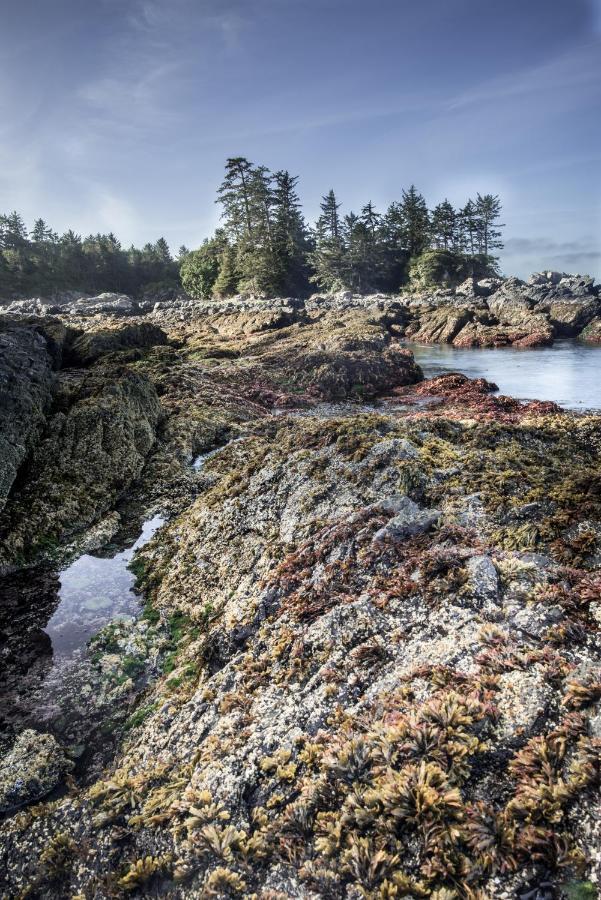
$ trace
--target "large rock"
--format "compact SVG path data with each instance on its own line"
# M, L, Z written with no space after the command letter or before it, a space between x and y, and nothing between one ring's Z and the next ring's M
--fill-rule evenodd
M0 509L4 504L20 466L40 435L45 423L45 415L52 397L54 382L53 368L61 347L61 333L64 340L64 327L58 324L54 332L45 332L36 320L20 321L6 317L0 317Z
M140 474L155 439L160 407L155 388L146 377L125 369L107 369L88 376L73 386L67 376L56 403L67 405L50 419L28 462L28 478L7 504L0 534L4 544L0 559L0 568L23 556L32 560L41 552L54 547L69 536L88 526L110 508Z
M66 774L73 769L73 764L52 735L28 729L20 734L12 748L0 762L0 813L4 813L37 801L52 791Z
M400 497L390 505L390 509L394 514L385 525L376 531L372 540L376 543L391 541L401 541L413 536L427 532L439 519L441 515L439 510L422 509L408 497Z
M597 316L580 332L579 339L586 342L595 343L601 343L601 316Z
M167 337L163 330L156 325L148 322L137 322L132 324L124 324L111 328L106 328L85 332L75 339L69 349L69 361L74 364L85 365L91 364L107 353L126 349L143 348L167 344Z
M551 328L542 327L533 331L526 326L520 326L506 325L502 323L488 325L477 322L470 322L456 335L452 342L454 346L462 348L475 347L496 347L511 346L524 347L545 346L553 343L553 333Z
M467 323L471 321L474 315L474 310L466 306L444 306L422 314L415 324L406 329L406 336L412 340L421 343L451 343L455 337Z
M538 307L546 311L557 335L563 337L574 337L591 321L601 313L601 301L595 297L569 297L569 298L553 300L542 304Z
M118 316L135 315L139 310L137 304L128 295L105 292L93 297L83 297L67 304L62 310L70 315L87 316L99 315Z

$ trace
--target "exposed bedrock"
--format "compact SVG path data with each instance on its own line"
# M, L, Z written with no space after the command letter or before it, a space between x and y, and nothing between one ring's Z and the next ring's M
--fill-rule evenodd
M44 426L46 414L52 399L55 382L54 370L59 367L67 329L57 320L41 320L34 318L17 318L0 316L0 510L4 504L22 463L40 435Z
M48 417L41 434L27 461L27 471L5 507L2 524L3 549L0 564L32 561L41 552L55 548L64 540L80 531L109 509L139 475L155 439L160 407L154 386L146 377L124 368L96 371L85 377L76 377L74 384L67 372L61 375L55 403L60 409Z

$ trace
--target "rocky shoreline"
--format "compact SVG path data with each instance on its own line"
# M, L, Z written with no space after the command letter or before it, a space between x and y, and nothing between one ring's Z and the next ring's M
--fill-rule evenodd
M574 337L590 343L601 343L601 288L591 277L553 272L534 273L526 282L515 277L505 278L468 279L457 287L397 294L356 295L348 291L323 296L316 294L306 299L238 297L207 302L196 300L177 290L145 295L139 302L120 294L107 294L91 297L70 291L59 293L55 297L5 301L4 312L14 315L59 315L69 322L86 329L86 320L105 316L118 317L140 316L161 325L197 321L207 316L257 312L264 316L278 316L289 323L302 323L326 309L342 311L377 308L388 311L393 316L397 332L416 342L452 344L457 347L534 347L552 344L555 339Z
M90 666L115 676L126 699L128 727L118 733L106 771L78 771L69 748L51 733L22 730L0 763L0 877L5 897L81 897L434 898L594 897L601 879L599 775L601 742L601 415L566 413L554 404L493 395L494 384L456 374L426 380L400 338L461 346L535 346L566 336L598 341L601 299L592 281L543 275L526 284L508 278L421 297L314 297L305 301L225 301L207 307L184 298L143 310L121 298L15 308L0 317L3 377L0 568L8 580L55 569L101 523L99 544L129 526L132 507L162 512L168 522L134 558L145 614L126 628L102 632L92 644ZM121 680L124 659L137 653L144 668L143 690ZM31 591L26 601L44 620L43 602ZM211 450L201 471L191 465L197 454ZM20 664L14 641L4 663Z

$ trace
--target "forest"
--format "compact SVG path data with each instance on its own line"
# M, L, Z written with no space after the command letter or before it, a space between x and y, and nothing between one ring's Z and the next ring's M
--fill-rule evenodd
M502 248L501 202L498 196L479 193L458 209L446 199L431 208L413 184L381 214L369 201L357 212L341 213L342 205L333 189L321 198L319 219L311 226L305 219L298 191L298 178L285 170L272 171L243 157L229 158L216 200L221 210L222 225L194 251L182 246L175 257L163 236L141 248L124 248L114 233L81 236L70 230L59 236L40 217L29 231L18 212L0 216L0 297L47 295L70 289L91 293L114 291L137 297L161 288L183 288L195 298L225 297L241 293L271 296L302 296L316 290L327 291L347 289L360 293L398 291L403 285L456 284L471 275L482 277L497 272L497 251Z

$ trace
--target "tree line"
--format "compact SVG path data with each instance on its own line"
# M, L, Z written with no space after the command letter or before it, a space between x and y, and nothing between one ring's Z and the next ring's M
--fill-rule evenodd
M155 284L179 285L180 260L174 260L167 243L162 237L140 249L135 247L123 248L113 233L90 235L83 239L71 229L60 236L49 227L43 219L37 219L30 232L17 211L8 215L0 215L0 297L34 294L49 295L58 290L74 289L96 294L105 291L120 292L136 296L147 286ZM179 251L182 259L189 251L183 246Z
M217 203L221 205L223 225L199 249L188 254L182 263L181 274L183 287L195 297L228 296L241 292L281 296L306 293L314 285L326 291L348 288L356 292L397 291L414 270L432 272L432 277L456 281L471 273L480 276L497 271L495 251L501 248L500 197L481 193L456 210L447 199L430 210L423 195L412 185L381 214L370 201L358 211L342 215L340 203L333 189L321 199L321 214L313 227L306 225L297 191L298 178L283 170L272 173L264 166L257 166L241 156L227 160L224 180L218 190Z
M496 251L501 248L500 197L491 194L477 195L458 210L446 199L430 210L423 195L412 185L381 214L370 201L357 212L341 213L341 205L333 189L322 198L319 217L312 227L306 223L297 189L298 178L285 170L273 172L242 157L227 159L224 179L217 192L223 225L194 252L182 246L174 259L164 237L141 248L124 248L112 232L81 237L71 230L60 236L39 218L30 232L18 212L0 216L0 297L50 293L71 288L91 293L114 291L140 296L147 288L182 286L192 295L205 299L214 295L225 297L242 292L275 296L304 295L316 289L395 292L409 280L454 283L471 274L481 277L496 271Z

